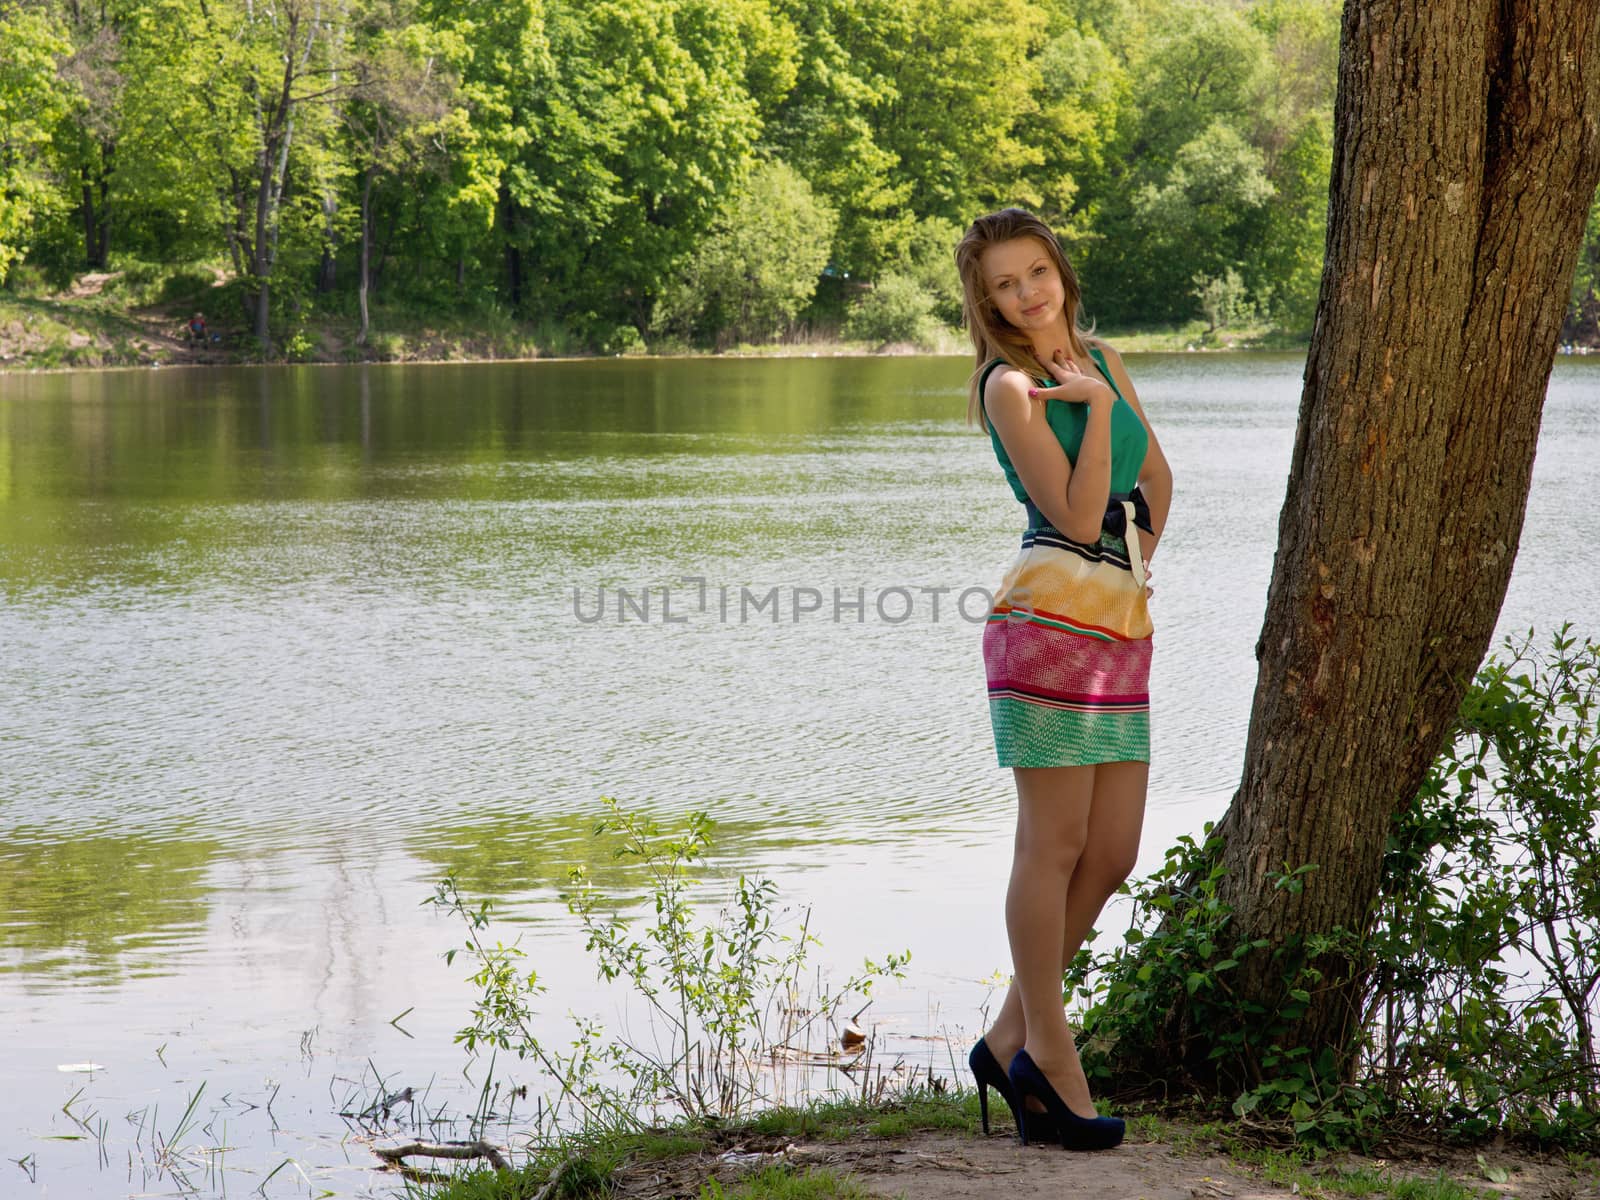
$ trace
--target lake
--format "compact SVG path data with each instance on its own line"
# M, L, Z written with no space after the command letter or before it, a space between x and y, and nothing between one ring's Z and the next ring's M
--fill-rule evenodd
M473 1005L458 928L424 901L448 869L471 895L493 898L550 990L542 1003L554 1030L569 1009L624 1026L631 1014L595 974L559 894L577 864L623 906L637 902L642 882L590 836L604 796L670 824L701 808L718 820L710 871L769 875L793 914L809 906L817 960L842 976L868 956L910 949L910 971L863 1015L891 1054L949 1071L1008 964L1001 909L1013 827L1011 774L994 766L979 651L982 590L996 587L1024 523L983 435L964 425L966 362L950 358L850 358L207 369L0 376L0 1029L8 1033L0 1111L0 1195L391 1195L349 1111L408 1084L453 1111L471 1110L484 1075L451 1040ZM1299 355L1129 355L1129 369L1176 472L1176 502L1155 565L1154 766L1141 870L1223 811L1238 779L1266 592L1300 393ZM1591 500L1600 461L1600 360L1561 358L1552 378L1524 536L1499 629L1600 633L1599 517ZM534 1071L501 1067L504 1077L540 1086Z

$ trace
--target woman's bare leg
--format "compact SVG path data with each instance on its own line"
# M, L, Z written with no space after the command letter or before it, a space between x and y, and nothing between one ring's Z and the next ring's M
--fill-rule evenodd
M1061 950L1065 933L1065 909L1071 881L1087 841L1096 767L1017 768L1018 818L1014 857L1005 909L1014 973L1014 983L1026 1032L1025 1045L1043 1070L1076 1059L1061 1000Z
M1002 1066L1026 1043L1033 1058L1050 1077L1067 1104L1082 1115L1093 1115L1094 1109L1060 1001L1060 975L1076 955L1108 899L1132 871L1137 856L1147 791L1148 763L1124 762L1085 768L1031 769L1031 772L1092 770L1091 800L1081 849L1074 859L1062 904L1060 956L1052 982L1055 1017L1047 1020L1056 1029L1042 1041L1035 1039L1025 1016L1022 991L1015 976L985 1041ZM1019 864L1037 852L1024 842L1038 833L1050 834L1051 826L1029 825L1022 818L1024 784L1018 769L1019 819L1011 889L1017 888ZM1071 794L1070 782L1064 791L1050 780L1041 780L1043 787L1031 787L1033 794L1043 793L1046 805L1053 785L1064 799ZM1011 923L1011 896L1008 892L1008 930ZM1013 956L1016 960L1016 937L1013 933ZM1076 818L1066 811L1068 825ZM1062 810L1073 808L1069 799ZM1048 1066L1041 1054L1052 1059Z

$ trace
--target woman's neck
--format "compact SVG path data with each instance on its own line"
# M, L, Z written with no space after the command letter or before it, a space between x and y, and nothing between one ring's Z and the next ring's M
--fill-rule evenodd
M1049 364L1053 359L1055 353L1058 349L1069 359L1074 357L1073 340L1064 313L1053 326L1045 330L1041 330L1030 339L1035 354L1041 363Z

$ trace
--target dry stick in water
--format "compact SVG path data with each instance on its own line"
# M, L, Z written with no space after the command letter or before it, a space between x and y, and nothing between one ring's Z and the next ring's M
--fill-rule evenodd
M476 1158L485 1158L496 1170L509 1171L511 1166L497 1147L485 1141L480 1140L472 1142L457 1142L435 1143L414 1142L394 1147L373 1147L374 1153L389 1163L402 1165L405 1158L412 1155L462 1160Z

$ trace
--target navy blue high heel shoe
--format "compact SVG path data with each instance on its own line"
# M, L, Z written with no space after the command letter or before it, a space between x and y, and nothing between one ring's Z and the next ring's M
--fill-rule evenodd
M1023 1144L1027 1144L1030 1135L1037 1140L1055 1140L1055 1125L1046 1112L1030 1112L1020 1104L1006 1072L987 1046L985 1039L980 1039L969 1053L969 1066L978 1084L983 1133L989 1134L988 1087L996 1088L1011 1113Z
M1059 1140L1065 1149L1086 1150L1110 1149L1124 1140L1125 1124L1120 1118L1083 1118L1074 1113L1059 1096L1045 1075L1025 1050L1019 1050L1011 1062L1008 1073L1016 1107L1023 1106L1029 1096L1039 1099L1052 1119L1053 1127L1049 1140ZM1021 1138L1025 1146L1030 1136L1041 1137L1037 1128L1021 1127Z

